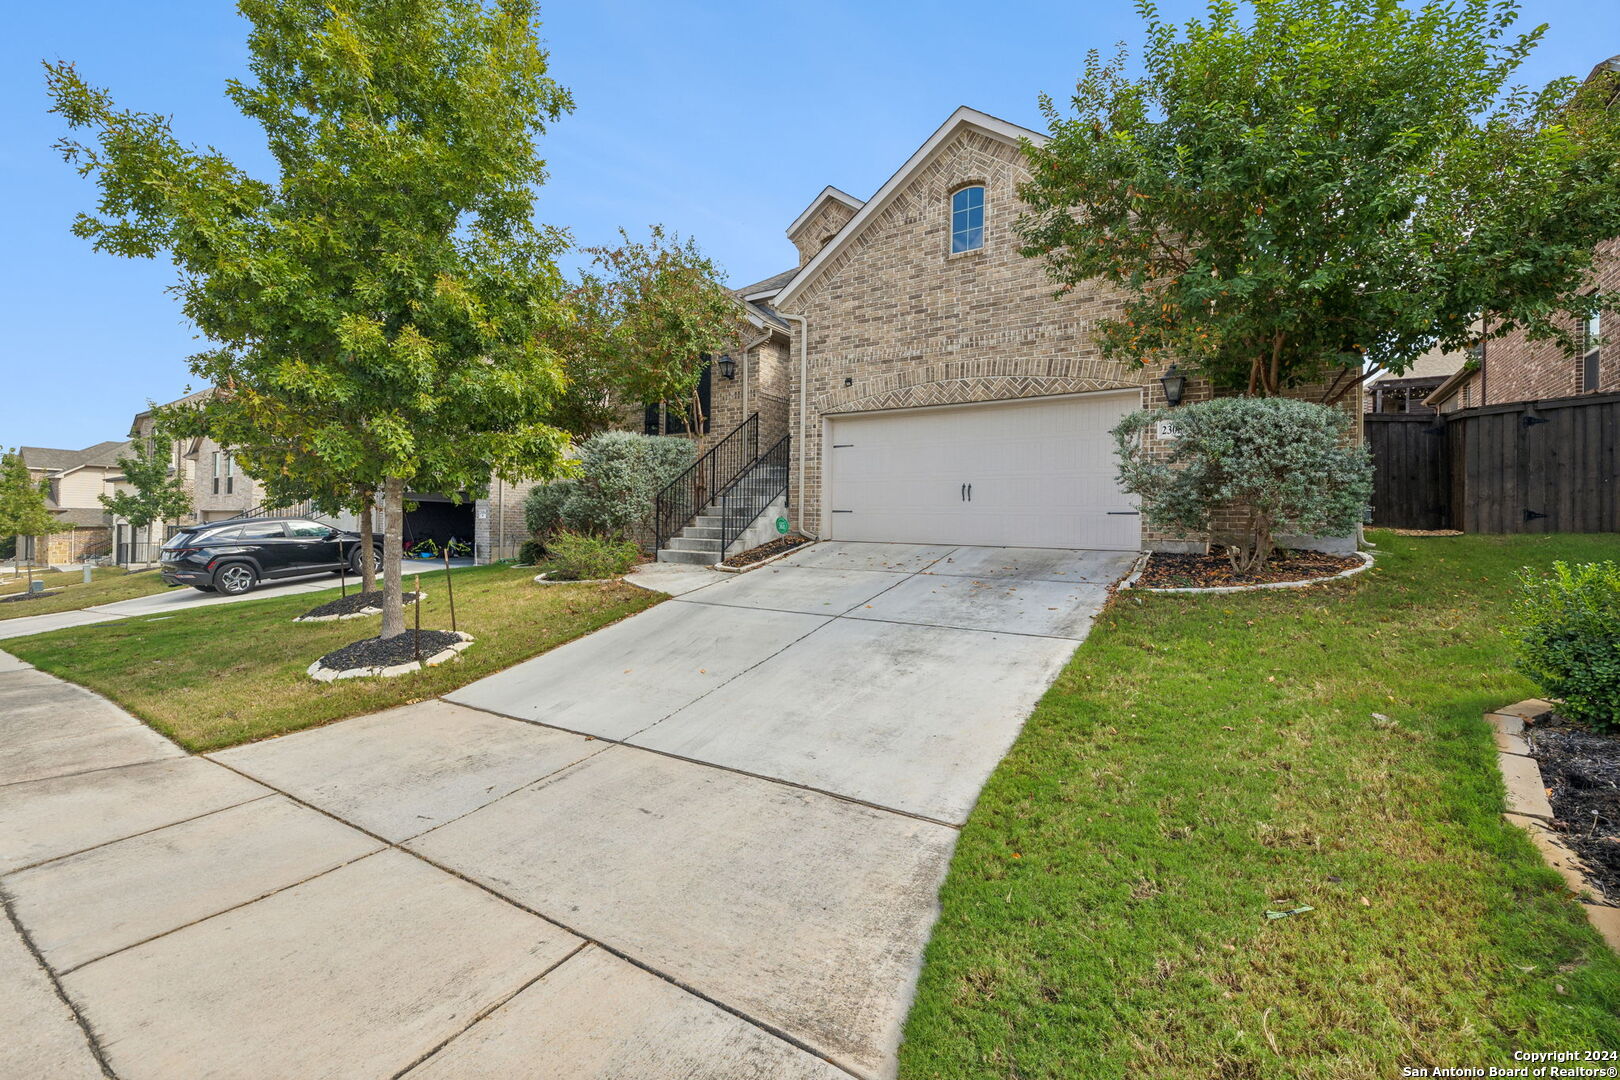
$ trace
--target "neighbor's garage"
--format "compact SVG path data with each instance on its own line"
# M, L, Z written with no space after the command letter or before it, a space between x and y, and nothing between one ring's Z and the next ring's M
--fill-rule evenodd
M1128 413L1140 407L1140 391L1132 390L1013 402L901 410L828 418L826 433L827 491L826 536L842 540L1132 550L1140 547L1140 522L1132 499L1118 489L1112 428Z

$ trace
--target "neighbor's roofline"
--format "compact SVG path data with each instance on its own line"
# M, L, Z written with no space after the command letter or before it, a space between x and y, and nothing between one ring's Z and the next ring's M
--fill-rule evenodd
M1011 143L1018 143L1026 139L1038 145L1044 144L1048 138L1034 131L968 107L964 106L956 110L855 214L832 239L787 282L778 294L775 306L779 309L816 276L824 265L875 216L882 211L909 179L926 164L935 152L962 128L972 127Z
M786 229L786 235L791 238L822 206L829 199L838 201L857 211L864 205L863 201L833 186L829 185L823 189Z

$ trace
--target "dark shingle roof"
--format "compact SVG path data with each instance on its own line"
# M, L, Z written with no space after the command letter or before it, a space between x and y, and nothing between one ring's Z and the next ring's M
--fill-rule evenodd
M39 447L21 447L18 452L28 468L60 472L89 465L115 467L118 458L126 453L131 444L127 441L111 440L79 450L69 450Z
M740 298L751 294L779 289L798 273L798 268L794 267L763 280L740 288L731 290L732 295Z

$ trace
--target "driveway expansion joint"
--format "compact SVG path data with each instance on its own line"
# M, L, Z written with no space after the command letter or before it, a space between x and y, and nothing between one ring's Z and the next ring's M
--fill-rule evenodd
M15 911L12 898L0 882L0 908L4 909L6 920L25 948L48 980L56 996L69 1011L85 1039L87 1047L105 1077L109 1080L120 1080L112 1069L96 1032L63 987L59 975L46 961Z

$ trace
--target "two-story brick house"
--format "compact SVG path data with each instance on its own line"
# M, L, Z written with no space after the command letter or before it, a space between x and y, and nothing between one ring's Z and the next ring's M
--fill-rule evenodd
M78 450L25 446L17 450L33 482L46 486L46 506L57 523L59 531L41 537L17 537L17 556L24 560L31 560L37 565L67 565L108 554L110 542L109 519L100 497L115 492L120 472L118 457L128 454L130 443L116 440L103 442Z

